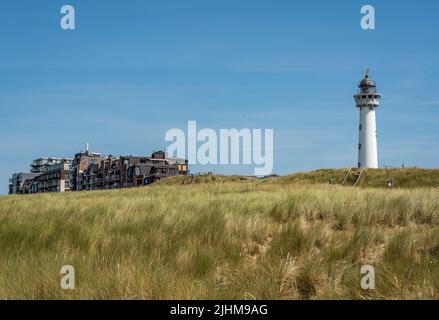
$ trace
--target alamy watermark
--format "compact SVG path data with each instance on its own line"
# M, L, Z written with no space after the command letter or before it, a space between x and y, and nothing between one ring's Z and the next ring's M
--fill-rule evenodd
M60 25L63 30L75 30L76 26L75 21L75 8L71 5L65 5L61 7L60 13L63 15L60 22Z
M76 30L75 17L75 9L73 5L63 5L61 8L60 13L63 15L60 22L60 25L63 30ZM375 30L375 8L371 5L363 5L360 11L363 15L360 22L361 28L364 30Z
M75 270L73 266L69 265L64 265L63 267L62 265L60 272L62 277L61 278L60 285L62 289L67 290L74 290L75 288Z
M262 176L271 174L273 170L273 129L228 129L220 129L218 134L215 130L209 128L205 128L198 131L196 121L188 121L187 134L181 129L175 128L168 130L165 135L165 141L172 142L167 149L168 155L182 158L186 158L186 153L189 164L211 165L215 165L219 164L224 165L254 165L254 174L258 176Z
M362 265L360 272L364 275L361 279L361 283L360 284L362 289L365 290L374 290L375 288L375 270L373 266L369 265L364 265L363 267Z
M361 28L364 30L375 30L375 8L371 5L363 5L361 9L361 14L364 14L360 22Z

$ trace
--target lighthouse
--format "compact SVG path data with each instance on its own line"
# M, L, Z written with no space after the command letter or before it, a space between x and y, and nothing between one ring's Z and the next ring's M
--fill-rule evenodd
M369 78L369 70L366 69L365 77L359 84L358 93L354 95L356 105L360 112L359 131L358 158L358 168L378 168L377 138L376 125L376 115L375 110L379 105L381 97L381 94L377 93L376 82Z

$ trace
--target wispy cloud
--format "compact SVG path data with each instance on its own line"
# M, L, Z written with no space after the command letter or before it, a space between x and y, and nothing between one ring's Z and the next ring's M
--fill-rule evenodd
M419 106L439 106L439 99L437 100L435 100L424 102L419 103Z

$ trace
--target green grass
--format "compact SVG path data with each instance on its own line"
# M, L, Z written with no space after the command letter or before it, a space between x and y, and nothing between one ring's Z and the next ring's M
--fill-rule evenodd
M386 188L388 180L392 180L395 188L437 187L439 187L439 169L366 169L357 186L360 187L371 187ZM314 171L289 175L285 177L281 177L280 180L285 183L329 183L337 184L341 182L348 171L348 169L322 169ZM352 185L354 178L353 176L349 176L345 185ZM359 172L358 168L353 171Z
M365 170L357 186L362 187L387 188L387 181L392 180L394 188L439 187L439 169L429 169L412 168L408 169L369 169ZM288 184L332 184L337 185L341 184L349 169L323 169L307 172L296 173L285 176L267 178L261 180L265 183ZM190 179L186 179L186 184L199 184L217 182L223 183L226 182L251 181L256 178L240 176L202 175L195 177L193 183ZM183 184L185 178L181 176L176 176L161 182L162 184L173 185ZM355 181L355 177L350 174L346 180L345 186L351 186ZM354 168L352 172L358 173L360 170Z
M378 185L371 177L384 177L384 172L367 171L368 179L361 189L328 184L325 178L347 170L303 173L302 180L292 176L261 180L239 177L201 176L191 185L183 185L180 177L169 179L149 187L109 191L0 197L0 299L255 299L438 299L439 293L439 191L434 173L432 178L424 177L424 170L416 175L417 188L408 188L414 183L401 172L394 172L394 181L407 181L397 189L367 188ZM376 290L365 291L360 288L360 267L365 264L374 265L376 272ZM68 263L76 269L76 289L68 291L60 289L60 268Z

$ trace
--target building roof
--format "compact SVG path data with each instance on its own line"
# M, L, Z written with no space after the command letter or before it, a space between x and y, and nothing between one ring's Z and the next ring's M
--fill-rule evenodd
M370 86L375 87L376 85L375 81L369 78L369 71L367 68L366 71L364 79L359 83L359 87L363 87Z

